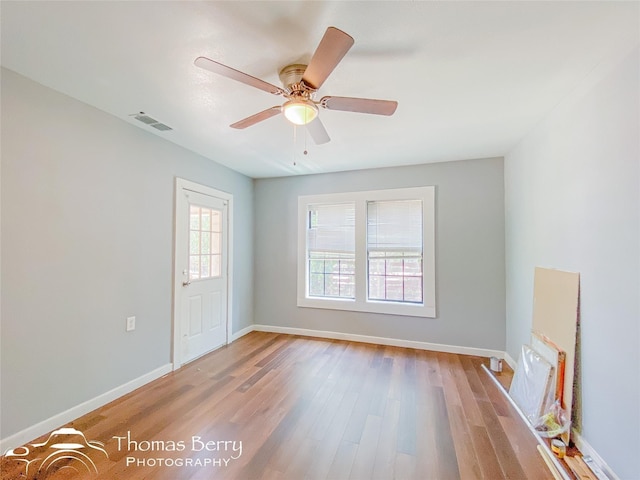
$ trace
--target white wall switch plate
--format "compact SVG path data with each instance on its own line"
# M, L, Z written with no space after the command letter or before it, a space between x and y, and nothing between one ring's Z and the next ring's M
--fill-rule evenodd
M135 325L136 317L134 316L130 316L132 317L127 317L126 322L126 331L131 331L135 330Z

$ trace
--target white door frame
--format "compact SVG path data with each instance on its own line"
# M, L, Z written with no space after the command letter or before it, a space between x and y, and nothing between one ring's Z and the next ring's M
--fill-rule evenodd
M181 329L180 294L183 287L182 283L183 277L179 262L180 255L177 251L179 227L178 222L178 196L183 190L187 190L226 200L228 205L226 230L227 236L227 288L226 335L224 345L229 343L232 330L232 307L233 263L233 195L204 185L176 177L174 193L174 219L173 223L174 233L173 258L173 330L172 357L173 371L182 366L182 351L181 344L182 338Z

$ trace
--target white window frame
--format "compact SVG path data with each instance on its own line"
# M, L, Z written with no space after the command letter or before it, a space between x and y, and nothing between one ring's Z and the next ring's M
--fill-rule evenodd
M298 248L297 307L341 310L434 318L436 314L435 289L435 186L393 189L316 195L298 196ZM423 302L419 304L385 301L373 301L367 299L367 201L422 200L423 204ZM355 202L355 299L309 297L308 292L307 228L308 216L308 205L321 204L342 203Z

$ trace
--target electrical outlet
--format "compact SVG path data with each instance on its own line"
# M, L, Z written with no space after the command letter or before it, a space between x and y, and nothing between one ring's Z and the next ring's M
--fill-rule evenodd
M130 316L132 317L127 317L126 322L126 331L131 331L135 330L135 325L136 317L134 316Z

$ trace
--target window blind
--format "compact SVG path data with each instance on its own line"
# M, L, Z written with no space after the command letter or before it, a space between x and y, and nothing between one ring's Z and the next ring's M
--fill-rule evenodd
M367 244L369 252L408 252L421 253L423 245L422 233L423 229L422 222L422 200L400 200L398 201L367 201Z
M344 254L355 254L355 203L346 203L344 204L320 205L310 205L308 212L309 217L308 240L307 244L309 252L318 252Z

